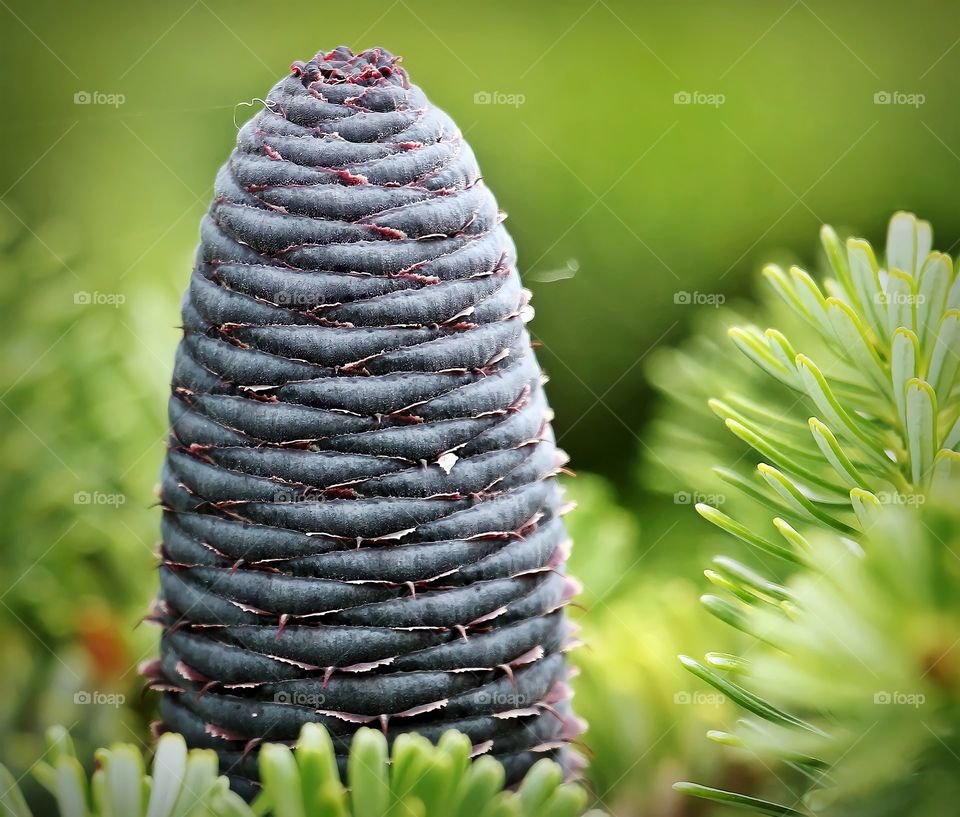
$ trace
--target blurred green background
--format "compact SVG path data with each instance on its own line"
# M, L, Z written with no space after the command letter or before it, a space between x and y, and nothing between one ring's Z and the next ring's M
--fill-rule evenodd
M760 262L790 247L811 265L818 224L830 221L878 240L893 209L914 209L947 236L959 235L960 124L954 90L960 58L960 7L935 0L900 3L804 1L649 4L621 1L448 3L403 1L355 4L180 0L152 4L0 0L3 118L0 122L0 307L6 336L0 365L2 568L0 583L0 757L23 772L40 753L43 726L62 721L90 745L116 739L145 742L150 705L138 703L136 664L154 649L154 633L136 626L153 591L158 513L150 508L163 451L166 391L178 334L178 304L216 172L242 123L291 62L339 44L386 47L402 56L413 79L460 124L509 220L538 315L534 323L561 440L581 477L570 486L581 512L570 517L578 547L574 566L586 585L579 709L591 721L592 785L600 801L620 816L706 813L668 791L677 777L717 773L702 731L728 717L723 702L699 695L672 658L733 637L697 611L697 568L713 541L673 492L686 486L682 465L663 461L652 420L659 404L649 379L671 366L658 351L714 317L713 303L749 300ZM757 771L746 761L721 773L747 781Z

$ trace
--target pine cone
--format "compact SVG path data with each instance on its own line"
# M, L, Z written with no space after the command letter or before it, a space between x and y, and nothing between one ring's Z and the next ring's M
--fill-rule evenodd
M184 337L177 354L170 408L172 429L162 482L163 522L161 589L154 616L165 627L160 658L145 670L162 694L160 729L182 732L191 745L215 748L239 791L256 791L256 749L261 741L294 741L303 723L317 721L329 729L342 762L359 725L379 725L389 737L414 730L433 740L452 727L471 737L477 753L492 752L514 782L540 757L552 757L571 767L570 741L581 728L571 712L564 651L573 643L563 609L577 589L563 569L568 547L556 475L566 460L554 443L543 382L524 324L532 315L515 266L515 249L470 149L449 117L430 103L390 53L376 48L356 55L343 47L291 67L292 74L274 85L263 110L238 132L237 147L219 173L183 309Z

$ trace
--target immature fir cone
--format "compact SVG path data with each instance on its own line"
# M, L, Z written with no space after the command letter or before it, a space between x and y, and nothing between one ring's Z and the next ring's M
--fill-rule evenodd
M170 408L172 430L162 482L163 503L161 589L154 617L165 626L160 658L145 670L162 694L160 730L181 731L191 745L213 747L236 787L248 795L256 789L256 749L261 741L293 741L305 721L327 726L343 764L353 732L363 724L382 728L389 738L412 729L435 741L449 727L468 734L477 753L492 752L515 782L538 758L553 757L571 768L577 758L567 745L580 728L570 709L564 653L573 643L563 609L577 589L563 569L568 547L556 474L566 461L553 439L542 377L524 325L531 312L515 266L515 250L472 152L449 117L430 103L388 52L376 48L356 55L344 46L300 64L271 90L265 108L239 132L236 149L219 173L183 309L184 337L177 354Z

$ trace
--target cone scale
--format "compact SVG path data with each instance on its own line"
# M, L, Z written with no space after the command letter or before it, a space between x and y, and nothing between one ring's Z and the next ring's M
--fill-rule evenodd
M355 55L343 47L295 65L268 95L265 107L238 133L237 146L219 173L182 311L184 336L177 353L170 404L171 435L162 480L161 587L153 616L163 627L160 656L145 672L162 695L160 731L180 731L191 745L214 748L237 790L252 795L257 789L256 753L261 741L294 741L304 722L320 722L329 730L343 769L352 734L363 724L383 729L388 738L413 730L433 740L452 727L503 763L511 783L543 756L576 765L569 743L581 728L571 712L565 651L574 643L563 611L577 587L565 573L564 503L556 478L566 459L554 442L541 374L524 324L532 314L517 272L515 250L471 150L450 118L428 101L391 54L376 48Z

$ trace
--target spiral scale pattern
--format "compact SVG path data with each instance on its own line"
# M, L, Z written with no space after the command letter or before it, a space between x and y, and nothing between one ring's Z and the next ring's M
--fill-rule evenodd
M573 765L569 743L581 728L571 711L564 652L575 643L563 609L578 588L563 568L569 546L561 517L565 509L555 477L566 459L554 443L541 375L524 325L531 313L516 268L515 249L470 149L448 115L431 105L390 54L378 48L359 54L342 47L295 65L270 93L263 110L241 129L232 155L219 173L183 309L184 336L177 354L170 407L171 433L162 482L161 590L153 616L164 628L160 657L143 670L162 694L160 730L181 731L191 745L214 748L236 788L249 795L257 791L256 750L262 740L293 742L304 722L324 723L344 764L352 733L363 724L382 728L389 738L412 729L435 741L449 727L469 735L478 753L492 752L514 782L541 756Z

